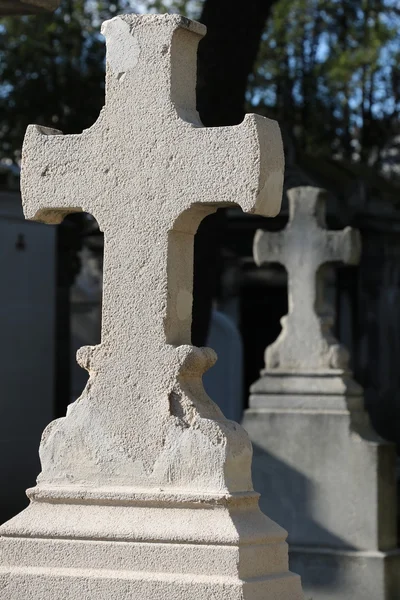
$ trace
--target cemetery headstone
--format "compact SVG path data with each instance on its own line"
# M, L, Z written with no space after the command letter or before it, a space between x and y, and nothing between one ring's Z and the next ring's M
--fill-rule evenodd
M227 420L205 393L200 378L216 359L212 349L193 347L190 342L194 235L199 222L218 207L236 202L245 210L273 217L280 208L283 167L282 143L277 123L249 114L240 126L204 129L195 110L196 46L205 32L204 26L177 15L128 16L106 22L103 29L107 43L106 105L97 122L80 135L62 135L57 131L30 126L24 143L22 187L26 217L56 224L68 213L85 210L94 216L105 236L101 344L80 349L78 360L91 376L83 394L69 409L66 417L49 424L43 435L40 450L42 469L37 486L29 491L31 506L0 529L2 599L48 600L56 598L176 600L183 598L215 600L302 599L300 579L288 571L286 532L261 513L251 480L251 445L245 432L235 423Z
M290 566L301 575L306 596L318 600L395 600L399 593L399 556L396 532L395 453L393 447L378 437L371 428L364 406L362 390L352 378L348 354L331 334L332 314L324 304L323 293L324 279L323 264L341 261L353 265L359 260L360 246L358 232L349 228L342 231L326 231L324 222L325 199L323 190L307 187L289 190L289 224L279 233L257 232L254 242L254 257L258 265L277 262L285 266L288 274L289 313L282 319L282 330L277 340L265 352L265 366L260 379L251 387L250 408L245 412L244 425L254 444L253 474L255 489L261 493L261 507L289 530Z

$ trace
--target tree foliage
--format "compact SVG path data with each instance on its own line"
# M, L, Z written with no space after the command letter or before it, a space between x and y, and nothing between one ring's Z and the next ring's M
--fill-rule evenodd
M264 32L263 41L248 93L249 102L261 112L272 115L279 119L295 138L299 147L308 152L362 161L379 166L387 146L399 130L400 94L400 11L398 0L279 0Z
M0 29L0 157L17 160L26 126L32 122L53 126L67 132L80 132L94 122L104 102L104 41L98 30L102 21L124 11L149 12L179 12L206 21L210 32L207 43L200 47L198 105L206 124L229 124L241 120L243 110L243 96L248 73L252 68L261 34L262 42L257 61L247 89L248 108L275 117L294 138L299 148L308 152L361 161L380 167L399 128L400 94L400 10L398 0L249 0L243 13L237 0L84 0L63 0L60 9L53 15L3 19Z
M43 14L27 17L2 19L0 27L0 158L18 160L26 125L34 123L60 128L65 133L80 132L94 123L104 103L104 63L105 51L104 40L100 33L100 26L103 21L123 12L152 12L170 10L190 13L197 4L190 0L153 1L115 0L111 2L103 0L63 0L59 9L53 14Z

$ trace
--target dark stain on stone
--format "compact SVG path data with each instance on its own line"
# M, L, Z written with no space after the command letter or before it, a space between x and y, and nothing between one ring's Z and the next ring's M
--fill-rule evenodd
M181 25L189 29L191 26L192 22L189 18L182 16L181 17Z

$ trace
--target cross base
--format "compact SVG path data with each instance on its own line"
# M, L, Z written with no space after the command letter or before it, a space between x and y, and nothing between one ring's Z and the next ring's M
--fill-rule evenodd
M398 595L399 550L397 549L395 467L396 455L394 446L384 441L373 431L366 413L361 388L354 383L349 372L327 372L298 374L266 374L251 388L250 407L245 413L243 423L253 443L253 474L254 488L261 493L261 508L289 531L290 568L301 575L306 600L395 600Z
M293 405L306 402L311 406L315 403L315 408L322 411L325 404L333 405L334 401L331 396L339 395L339 404L343 403L343 397L352 398L350 405L356 408L363 405L362 400L363 390L354 380L350 371L338 369L331 369L306 372L290 372L276 369L272 370L265 369L261 373L261 378L250 387L250 407L267 406L274 408L274 403L270 396L281 396L277 403L293 403Z
M180 598L223 600L260 600L266 598L278 598L284 600L303 600L299 577L288 572L288 551L285 531L262 514L258 506L258 494L209 495L177 494L150 491L114 490L36 489L30 491L32 502L29 508L2 527L0 580L6 581L1 596L2 600L53 600L57 598L84 598L88 600L108 600L112 598L128 598L132 600L176 600Z

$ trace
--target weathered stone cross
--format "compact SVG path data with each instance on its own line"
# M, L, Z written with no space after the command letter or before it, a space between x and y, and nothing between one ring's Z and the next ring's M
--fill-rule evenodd
M51 600L62 598L153 600L187 598L195 600L259 598L302 600L300 579L289 572L286 532L261 513L251 479L251 443L241 426L226 419L205 393L200 377L216 358L212 350L190 346L194 233L201 219L219 206L238 202L245 211L274 216L280 207L283 172L283 152L278 124L250 114L239 127L203 128L195 110L196 46L205 29L200 25L177 16L129 16L110 20L104 28L107 40L106 105L95 125L80 135L65 135L35 127L29 129L23 149L22 189L26 216L55 224L71 211L82 210L93 213L105 235L102 336L101 345L80 350L79 362L89 370L90 380L80 399L70 407L66 417L48 425L39 448L43 468L36 487L27 492L32 501L28 508L0 528L0 588L5 590L4 599Z
M283 163L280 132L276 123L251 114L236 127L203 128L195 109L196 47L206 28L179 16L127 16L114 18L104 24L107 47L106 105L95 124L80 135L61 135L59 131L32 126L28 129L23 150L22 191L26 218L58 224L68 213L84 210L95 216L105 236L102 333L101 345L81 349L77 360L91 375L82 397L71 407L66 418L50 424L41 443L42 473L38 481L47 486L94 486L133 485L145 488L173 486L206 490L251 489L249 462L252 454L246 436L224 418L202 389L201 376L216 360L210 349L196 349L190 345L194 235L201 220L219 207L237 202L244 211L273 216L280 209Z
M282 320L282 331L277 340L267 348L265 359L267 371L315 373L321 370L347 369L348 356L346 350L336 342L330 331L331 320L327 315L323 315L323 278L320 267L326 263L341 261L348 264L357 264L360 252L360 239L358 231L347 227L341 231L326 231L325 226L325 199L323 190L310 187L300 187L289 190L289 222L285 229L276 233L257 231L254 241L254 257L258 265L276 262L285 266L288 274L288 294L289 312Z

